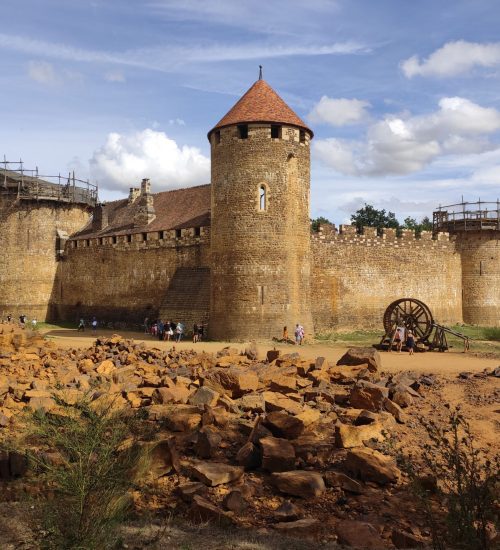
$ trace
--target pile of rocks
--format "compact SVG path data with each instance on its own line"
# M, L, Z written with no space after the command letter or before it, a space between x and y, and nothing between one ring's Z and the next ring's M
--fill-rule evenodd
M351 546L377 548L404 548L423 545L422 531L415 527L414 511L406 519L401 504L400 472L393 458L381 452L387 435L407 420L405 411L432 381L403 375L387 377L382 374L379 353L372 348L352 348L333 366L322 357L306 361L296 353L282 355L273 349L262 362L253 346L243 352L227 347L215 355L188 351L151 349L118 336L99 338L89 350L62 350L32 334L0 333L0 439L15 430L18 414L27 407L58 414L57 396L72 404L87 395L97 404L112 399L113 407L141 411L145 423L154 424L157 435L154 442L148 442L152 453L151 478L162 488L165 504L197 520L213 520L271 528L290 534L334 539ZM376 502L384 504L395 494L385 518L379 517ZM0 478L13 474L1 464L10 458L0 454ZM398 517L397 530L386 520Z

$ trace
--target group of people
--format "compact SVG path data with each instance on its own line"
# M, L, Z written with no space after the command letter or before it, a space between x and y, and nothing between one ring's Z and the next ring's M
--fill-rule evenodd
M414 333L410 330L403 326L397 326L393 333L389 347L389 352L391 352L393 345L396 345L396 349L400 354L404 344L409 352L409 355L413 355L416 343Z
M20 324L21 328L25 328L28 324L28 318L25 314L21 314L18 318L19 326ZM37 322L38 323L36 318L32 318L30 323L32 329L35 330L37 326ZM9 313L6 317L7 323L10 324L13 322L13 318L12 314Z
M84 332L85 330L86 325L85 320L82 316L79 320L78 328L78 332ZM98 324L97 318L94 316L91 321L90 324L92 329L92 333L95 334L97 330Z
M165 322L163 320L159 319L150 322L149 318L144 319L144 328L145 334L149 334L161 341L170 341L181 342L185 334L185 325L182 323L169 320ZM193 328L193 343L201 340L203 336L203 326L195 324Z
M305 330L303 326L297 323L294 330L295 344L298 345L302 345L305 335ZM286 325L283 328L282 342L289 343L294 343L289 338L288 329Z

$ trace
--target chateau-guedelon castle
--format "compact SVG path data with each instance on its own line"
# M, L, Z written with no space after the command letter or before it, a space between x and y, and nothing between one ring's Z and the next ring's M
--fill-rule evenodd
M359 233L354 226L324 226L312 233L310 223L310 148L313 132L263 79L259 79L208 133L211 150L211 184L153 194L151 181L144 179L125 199L99 204L96 190L70 178L60 184L20 170L0 169L0 314L26 315L43 320L75 321L80 317L96 316L99 320L141 323L145 318L207 323L209 338L234 340L280 336L285 325L291 333L296 323L302 324L308 334L342 328L381 327L383 311L392 301L406 296L424 301L440 323L462 322L490 326L500 326L500 224L498 203L463 205L458 209L438 209L434 214L434 231L415 236L414 232L365 228Z

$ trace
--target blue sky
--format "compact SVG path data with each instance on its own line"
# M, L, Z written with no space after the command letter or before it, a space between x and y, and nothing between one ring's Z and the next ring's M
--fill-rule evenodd
M259 63L264 66L264 78L313 129L311 198L312 216L324 215L338 224L348 221L349 215L366 202L396 212L398 218L429 216L435 206L465 200L496 200L500 194L500 12L498 0L266 0L3 0L0 39L0 153L12 160L22 157L27 166L38 166L45 175L75 169L77 176L97 180L104 201L119 197L143 177L151 177L154 191L209 182L209 150L206 133L257 79Z

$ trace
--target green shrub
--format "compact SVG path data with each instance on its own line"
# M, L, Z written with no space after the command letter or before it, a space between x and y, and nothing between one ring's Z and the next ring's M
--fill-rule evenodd
M495 327L491 327L489 328L485 328L484 331L484 337L488 340L496 341L500 342L500 327L496 328Z
M43 503L45 521L51 534L49 546L68 549L100 549L113 548L117 543L117 529L130 506L129 490L134 486L134 476L141 461L141 452L137 440L134 418L113 410L113 403L97 408L86 398L73 405L57 400L61 410L56 414L45 413L38 411L33 412L30 418L30 449L34 444L50 450L50 454L28 451L31 459L45 480L50 496Z

